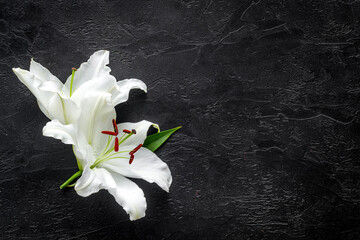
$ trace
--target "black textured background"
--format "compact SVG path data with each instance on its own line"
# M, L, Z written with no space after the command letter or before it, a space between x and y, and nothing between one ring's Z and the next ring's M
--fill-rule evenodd
M360 2L356 0L309 1L289 0L235 1L197 0L181 1L46 1L0 0L0 140L0 239L169 239L360 239L360 107L359 103L360 81ZM184 125L157 153L170 167L174 180L168 195L155 185L139 180L135 181L144 189L148 204L147 217L131 223L127 215L108 192L102 191L87 198L80 197L71 189L62 192L58 186L76 171L76 163L70 146L42 136L41 129L48 120L40 111L33 96L11 71L12 66L28 69L31 56L48 68L64 82L73 67L77 67L98 49L109 49L112 74L119 80L131 77L142 79L149 87L148 95L134 90L128 103L117 106L118 122L148 120L158 123L164 129Z

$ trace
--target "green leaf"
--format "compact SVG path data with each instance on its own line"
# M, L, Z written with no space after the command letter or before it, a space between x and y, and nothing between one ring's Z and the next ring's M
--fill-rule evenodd
M147 136L143 145L143 147L145 147L154 152L157 149L176 131L180 128L182 126L160 132L158 133Z

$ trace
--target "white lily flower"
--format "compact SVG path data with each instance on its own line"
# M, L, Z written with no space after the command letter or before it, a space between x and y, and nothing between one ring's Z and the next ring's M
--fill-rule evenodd
M68 180L70 184L76 177L82 176L77 180L75 187L76 192L81 196L86 197L97 192L101 189L106 189L124 209L130 216L130 220L135 220L145 216L146 202L143 191L133 182L125 177L138 178L143 179L151 183L155 182L158 185L164 190L168 192L172 181L171 173L166 163L160 160L156 154L145 148L141 147L147 136L147 131L150 126L158 127L157 125L145 120L137 123L128 123L114 124L116 117L116 113L112 104L110 93L98 92L93 92L82 99L80 103L81 109L77 122L65 125L57 120L53 120L46 125L43 130L44 136L50 136L59 139L68 144L73 144L74 152L78 160L80 171Z
M17 76L21 82L25 84L37 99L38 104L42 112L51 120L56 119L64 124L74 123L80 113L79 105L82 98L86 95L94 91L103 91L111 94L111 105L115 106L120 103L127 101L130 89L140 89L146 92L147 90L146 85L140 80L131 78L116 82L116 79L110 73L111 69L106 66L109 62L109 52L101 49L93 54L86 63L82 63L78 70L73 68L72 75L70 75L64 84L46 68L32 59L30 65L30 71L25 70L18 68L13 68L13 71Z

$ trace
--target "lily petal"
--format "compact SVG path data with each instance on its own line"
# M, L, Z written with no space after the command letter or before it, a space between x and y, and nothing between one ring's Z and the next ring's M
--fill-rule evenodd
M80 196L86 197L92 194L97 192L101 189L105 189L109 191L109 193L113 195L118 204L120 204L124 209L130 216L130 220L136 220L145 216L145 211L147 206L145 198L143 192L135 183L128 179L120 175L102 168L96 168L92 169L88 168L84 170L84 171L81 177L77 182L75 186L75 189Z
M102 189L107 189L116 188L116 184L110 173L105 169L97 168L91 169L88 167L86 167L83 172L81 177L77 180L75 187L76 192L82 197L86 197L92 194L97 192Z
M136 134L132 134L128 139L121 144L121 146L131 146L135 145L136 146L140 144L143 144L147 136L147 133L150 126L152 126L158 129L159 131L159 127L158 125L148 121L144 120L136 123L132 123L126 122L128 123L122 123L118 124L118 128L120 133L122 133L124 129L126 130L130 130L130 132L133 128L136 132Z
M39 78L44 82L52 82L56 84L57 85L62 87L62 82L47 69L40 64L31 59L30 66L30 72L37 76Z
M147 87L145 83L139 79L131 78L132 79L127 79L117 82L117 88L112 91L113 99L112 97L113 105L115 106L118 104L122 103L127 101L129 97L129 93L131 89L140 89L144 91L146 94L147 90Z
M60 100L58 94L52 91L45 91L38 88L43 85L45 81L39 78L33 73L29 72L29 71L18 68L13 68L13 71L22 83L28 87L28 88L37 99L39 106L41 110L48 118L52 119L56 118L63 122L64 122L64 118L63 113L59 114L55 114L53 110L57 111L62 108ZM56 106L50 109L48 107L49 105Z
M80 113L80 109L76 102L75 102L68 98L63 98L57 93L45 103L44 108L48 113L50 119L57 119L62 123L64 124L75 123ZM39 105L41 109L43 107Z
M64 125L57 120L58 119L53 119L53 120L49 122L44 126L43 131L43 135L49 137L53 137L53 138L61 140L64 144L71 144L76 145L76 129L74 125L75 124L72 124Z
M127 154L121 153L114 155L112 159L99 164L99 167L102 167L127 177L143 179L151 183L155 182L159 186L165 191L169 192L169 188L172 182L172 176L167 164L158 158L156 154L147 149L142 147L134 154L135 156L134 160L130 166L129 162L127 160L115 157L121 156L122 157L130 156ZM121 152L121 149L118 151Z
M145 213L147 206L146 200L143 192L136 184L130 180L114 172L110 172L113 178L116 183L117 187L108 189L108 190L114 197L118 204L120 204L129 215L131 221L139 219L145 216Z
M114 89L116 88L116 78L111 75L107 75L105 76L99 77L88 81L80 86L73 94L71 98L74 102L80 102L83 98L85 96L94 92L105 92L109 93Z
M109 52L105 50L100 50L91 55L89 59L86 63L82 63L75 73L73 81L72 92L73 92L86 82L95 78L101 77L110 74L111 69L105 65L109 64ZM70 92L71 78L71 74L66 81L63 91L66 96L69 96Z
M40 90L39 87L44 81L41 79L37 77L32 73L26 70L25 70L18 68L12 68L13 71L21 82L28 87L28 88L33 94L41 104L45 105L46 102L47 104L48 99L55 95L56 94L52 92L44 91Z
M102 134L101 131L113 131L112 119L116 119L116 113L114 108L111 104L111 96L109 93L99 92L94 92L83 97L82 101L80 104L81 109L81 113L78 118L77 123L77 130L78 146L80 149L84 149L88 143L90 145L93 147L95 156L102 152L107 144L108 140L108 135Z
M52 92L57 93L61 93L61 88L62 90L63 85L64 84L53 81L46 81L42 82L39 86L39 90L44 91Z

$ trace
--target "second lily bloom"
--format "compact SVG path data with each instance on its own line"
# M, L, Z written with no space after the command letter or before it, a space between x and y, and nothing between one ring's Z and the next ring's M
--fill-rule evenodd
M42 112L50 119L56 119L62 123L66 124L75 122L80 110L83 106L83 100L85 96L94 92L105 92L110 94L108 101L114 106L120 103L127 101L129 96L130 89L140 89L146 92L148 87L140 80L131 78L117 82L114 76L110 75L111 70L107 65L109 62L109 52L105 50L100 50L93 54L86 63L82 63L78 70L73 70L73 74L69 76L64 84L46 68L32 59L30 63L30 71L25 70L18 68L13 68L13 71L17 76L21 82L25 84L37 99L38 104Z

